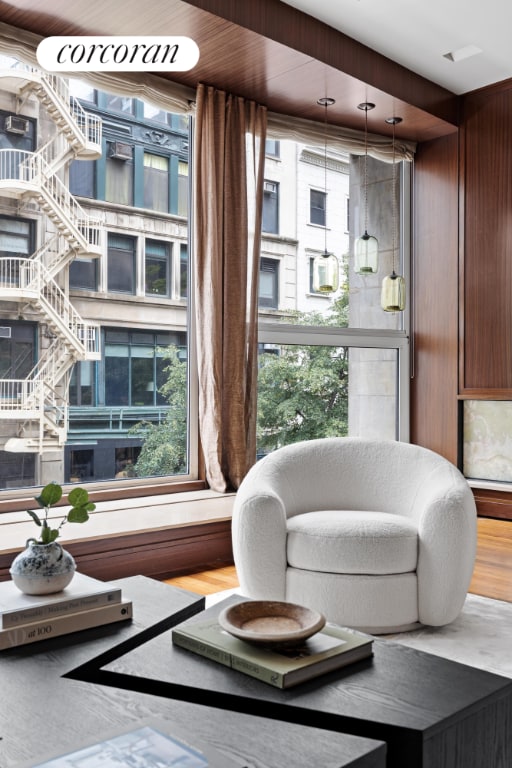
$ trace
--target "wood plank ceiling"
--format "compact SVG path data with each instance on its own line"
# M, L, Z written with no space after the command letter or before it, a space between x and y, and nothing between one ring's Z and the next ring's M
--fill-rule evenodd
M362 101L373 101L377 107L367 115L370 132L390 134L391 130L384 119L397 114L404 120L396 129L396 136L416 141L424 141L457 131L458 100L455 95L415 74L313 18L277 0L260 0L251 3L232 0L103 0L48 0L43 4L36 0L0 0L0 19L7 24L28 30L41 36L82 34L123 35L186 35L195 40L200 50L200 60L192 71L181 73L158 74L193 88L203 82L266 104L271 111L317 120L324 120L324 110L316 104L319 98L326 95L336 99L336 104L329 109L328 118L334 124L362 130L364 123L364 113L356 107Z

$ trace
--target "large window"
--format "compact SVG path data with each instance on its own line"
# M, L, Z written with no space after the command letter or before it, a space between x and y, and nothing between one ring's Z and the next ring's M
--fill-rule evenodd
M103 118L103 155L96 159L74 160L60 175L85 210L105 221L96 258L81 249L70 259L45 248L55 224L32 202L19 217L11 199L0 197L0 257L29 257L42 253L43 262L55 270L55 296L66 293L77 314L93 326L99 348L79 360L52 388L70 421L64 459L65 479L153 482L154 477L197 476L197 404L195 395L194 356L188 352L193 252L188 248L190 209L189 118L127 96L110 94L76 82L73 89L83 106ZM370 160L372 187L368 197L369 219L380 246L379 273L363 277L354 273L352 252L355 238L361 233L361 201L360 158L330 149L328 167L324 166L323 126L319 126L318 145L267 137L258 294L259 314L258 455L295 440L334 434L408 439L408 313L383 313L379 299L381 279L392 270L391 164ZM19 318L26 307L0 297L0 361L4 377L29 374L35 362L54 364L57 332L42 311L28 331ZM326 248L339 259L340 287L334 296L312 292L312 259ZM400 180L400 247L396 266L408 278L409 207L410 187L408 169L403 167ZM42 460L35 454L13 456L21 478L34 483L41 475ZM10 460L0 482L13 484L14 464ZM37 121L32 120L26 140L35 141ZM16 344L6 338L16 325Z
M378 274L363 277L354 273L352 245L359 232L360 222L351 221L351 231L347 232L348 199L355 200L351 210L359 211L358 197L360 193L359 158L335 158L329 165L328 183L329 195L316 190L318 163L313 166L314 153L311 147L295 153L303 159L298 168L296 194L286 209L287 195L282 198L282 220L293 220L293 206L297 206L296 246L290 245L281 261L283 293L275 319L261 313L259 327L260 351L258 393L258 456L297 440L336 435L408 440L409 431L408 407L409 369L408 312L387 313L380 308L380 287L383 277L392 270L391 248L394 236L391 215L377 222L382 250ZM325 247L338 257L340 272L340 289L333 295L314 294L311 289L311 272L314 255L323 253ZM396 269L408 279L410 210L410 166L402 163L400 175L400 228ZM374 182L370 212L392 211L392 202L389 198L393 168L387 163L371 160ZM275 280L270 261L266 256L260 260L260 307L271 306L275 298ZM281 142L283 163L286 157L287 142ZM263 237L265 250L272 244Z

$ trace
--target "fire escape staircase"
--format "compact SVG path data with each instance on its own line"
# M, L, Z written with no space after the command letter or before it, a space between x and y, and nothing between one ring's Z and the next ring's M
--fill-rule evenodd
M78 255L97 258L101 253L101 222L88 216L72 195L60 175L72 158L97 157L101 154L101 121L83 110L79 102L70 95L67 84L61 78L24 66L0 72L0 80L18 78L18 106L30 95L35 95L57 126L56 136L35 152L13 149L0 149L0 194L17 198L22 206L35 202L53 224L55 233L29 258L0 257L0 299L18 302L36 311L46 326L45 335L53 340L39 356L38 362L25 379L0 379L0 418L19 422L18 436L7 440L5 450L20 452L42 452L57 449L65 443L67 432L67 386L72 367L79 360L100 360L98 327L82 320L56 281L57 275Z

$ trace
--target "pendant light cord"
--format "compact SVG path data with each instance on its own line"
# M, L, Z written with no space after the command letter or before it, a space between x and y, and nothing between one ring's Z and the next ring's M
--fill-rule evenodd
M367 235L368 223L368 215L367 192L367 176L368 148L367 126L368 122L368 105L366 105L365 110L365 150L364 173L364 234Z
M317 100L318 105L324 106L324 212L325 216L324 227L324 255L328 256L327 247L327 108L335 103L335 99L328 97L323 97Z
M393 121L392 145L393 171L392 177L393 195L393 225L392 248L392 268L393 274L396 274L395 268L396 260L395 261L396 253L396 235L397 215L396 174L395 151L395 121Z
M328 102L325 98L324 105L324 178L324 204L325 208L324 212L325 216L324 227L324 253L327 254L327 114Z

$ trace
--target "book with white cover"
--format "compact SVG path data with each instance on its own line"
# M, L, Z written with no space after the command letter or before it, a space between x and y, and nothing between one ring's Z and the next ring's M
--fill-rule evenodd
M107 582L104 582L75 571L73 579L65 589L53 594L39 595L28 595L23 593L17 588L12 580L0 582L0 629L7 629L47 618L54 618L64 615L102 606L120 603L122 596L120 587Z
M133 614L132 602L128 600L121 600L121 602L81 611L77 613L70 613L54 618L48 618L28 624L24 624L16 627L0 630L0 651L49 639L74 632L127 620L132 618Z

